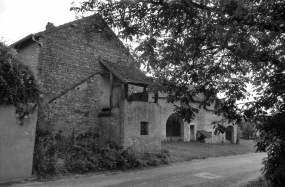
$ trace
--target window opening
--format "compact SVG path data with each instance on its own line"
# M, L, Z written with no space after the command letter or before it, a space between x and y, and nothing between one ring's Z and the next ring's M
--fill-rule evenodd
M140 131L140 135L148 135L149 133L149 123L147 122L140 122L140 128L141 126Z

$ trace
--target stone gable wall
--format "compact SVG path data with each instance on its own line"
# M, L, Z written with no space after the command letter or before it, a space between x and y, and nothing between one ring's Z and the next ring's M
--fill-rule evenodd
M91 75L97 72L104 72L105 70L102 65L98 62L99 55L114 62L128 64L133 63L126 50L117 38L107 29L100 30L92 29L95 24L91 23L89 19L85 19L81 21L78 21L74 24L70 24L51 31L44 32L42 37L39 39L43 46L40 56L39 45L35 42L27 46L22 46L19 50L19 56L26 64L30 65L37 75L38 79L41 83L42 99L42 103L45 104L65 90L72 88L71 90L56 100L40 109L39 114L39 124L53 124L56 131L62 130L65 133L85 131L97 127L98 119L98 114L103 107L108 107L109 103L109 77L105 77L98 74L79 85L74 86ZM115 89L116 93L120 91ZM114 82L119 81L117 78Z

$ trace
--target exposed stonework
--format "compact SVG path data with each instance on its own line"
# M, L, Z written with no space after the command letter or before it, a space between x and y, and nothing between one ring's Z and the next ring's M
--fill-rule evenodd
M76 21L72 24L67 24L57 27L51 27L46 31L36 34L37 38L43 45L42 49L34 40L29 40L18 45L19 59L30 66L34 72L41 86L42 97L43 99L42 103L45 104L50 100L92 74L98 72L106 71L98 61L99 56L104 57L118 63L131 64L132 60L129 56L127 51L119 40L100 19L94 16ZM40 116L45 115L42 118L48 119L54 126L54 130L62 130L65 134L74 130L78 132L96 127L98 122L98 114L103 107L108 107L109 103L109 78L98 74L70 90L66 94L47 105L40 111ZM101 31L93 27L100 25ZM119 91L115 89L116 97ZM43 119L38 120L43 123Z
M101 19L97 16L93 16L55 27L50 24L47 30L24 38L14 44L19 53L19 59L31 67L35 74L40 86L42 98L39 112L38 125L47 126L55 131L62 131L63 134L78 133L94 129L99 134L102 141L112 141L126 148L131 147L139 151L149 150L156 151L161 149L161 140L167 140L166 131L166 124L170 115L174 113L174 105L166 102L166 99L159 99L159 103L148 102L146 90L147 79L142 80L143 75L134 68L135 63L122 43ZM170 138L173 140L196 141L197 130L205 130L213 134L212 122L219 118L210 111L202 109L190 124L181 120L180 136ZM208 142L227 142L224 135L218 135L211 138ZM237 139L234 134L228 142L233 142ZM197 108L199 103L193 103Z
M135 64L126 49L121 42L102 20L96 16L91 17L82 19L58 27L48 24L46 30L34 35L30 35L14 44L19 53L19 59L30 66L35 73L40 85L42 96L41 106L39 112L39 125L47 126L55 131L62 131L63 134L78 133L92 129L96 129L102 141L112 141L124 147L132 147L138 151L149 150L155 151L160 150L161 146L160 135L160 107L153 103L134 101L130 101L132 95L138 91L146 93L146 80L141 80L146 76L132 67ZM140 135L140 122L148 122L149 135ZM104 108L107 112L102 114Z

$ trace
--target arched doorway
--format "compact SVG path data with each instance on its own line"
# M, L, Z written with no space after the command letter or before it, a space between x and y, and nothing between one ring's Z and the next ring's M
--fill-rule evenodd
M182 118L180 118L178 114L171 114L168 118L166 124L166 139L169 141L175 141L180 140L182 136L182 132L183 122Z
M226 140L232 142L230 143L234 143L234 130L233 126L227 126L226 131Z

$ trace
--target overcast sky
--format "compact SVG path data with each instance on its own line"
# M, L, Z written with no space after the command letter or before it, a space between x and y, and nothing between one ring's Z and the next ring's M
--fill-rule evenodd
M76 13L69 11L71 2L74 1L77 3L83 0L0 0L0 41L2 37L9 45L32 33L36 33L45 30L46 22L52 22L56 26L75 20Z

